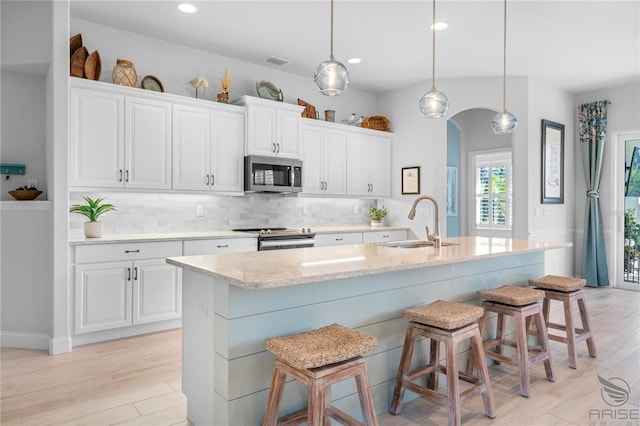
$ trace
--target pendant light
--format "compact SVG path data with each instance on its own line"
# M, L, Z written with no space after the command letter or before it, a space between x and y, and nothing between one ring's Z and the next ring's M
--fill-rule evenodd
M419 101L419 108L423 115L428 118L440 118L444 116L448 109L448 99L444 93L437 90L435 84L435 34L436 20L435 9L436 0L433 0L432 27L431 25L432 33L432 86L429 92L425 93Z
M350 75L346 67L340 62L335 60L333 49L333 33L334 11L334 1L331 0L331 46L330 60L321 62L317 68L314 76L314 80L319 90L323 95L332 96L336 96L340 95L347 90Z
M513 132L517 126L517 119L514 114L507 111L506 106L506 36L507 32L506 28L507 24L507 0L504 0L504 22L503 45L503 105L502 112L496 115L492 121L492 126L495 134L508 134Z

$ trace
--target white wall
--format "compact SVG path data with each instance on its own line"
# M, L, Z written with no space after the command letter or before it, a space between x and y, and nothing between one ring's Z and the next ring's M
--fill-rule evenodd
M604 152L604 159L600 187L600 202L602 213L608 264L610 275L616 266L615 261L612 256L615 239L615 233L621 230L623 226L623 204L617 200L622 196L612 192L615 174L621 172L614 157L614 145L618 143L616 135L622 133L628 133L640 131L640 83L635 84L595 91L578 95L575 99L574 109L581 104L605 99L611 102L607 109L607 140ZM575 193L575 211L576 235L575 239L576 273L581 273L581 257L583 240L586 185L584 181L584 172L578 146L575 158L575 172L576 176ZM576 127L575 134L576 146L578 143L578 132ZM621 194L624 189L620 188Z
M19 70L33 73L44 74L51 60L51 46L49 42L51 40L52 22L51 15L52 1L31 1L3 0L0 5L2 12L1 26L2 30L1 45L1 58L3 69Z

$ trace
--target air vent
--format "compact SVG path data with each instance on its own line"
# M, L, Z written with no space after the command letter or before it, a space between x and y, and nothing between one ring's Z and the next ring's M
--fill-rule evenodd
M273 65L281 66L289 63L290 61L285 59L273 56L269 56L271 57L267 57L264 61L268 63L275 64Z

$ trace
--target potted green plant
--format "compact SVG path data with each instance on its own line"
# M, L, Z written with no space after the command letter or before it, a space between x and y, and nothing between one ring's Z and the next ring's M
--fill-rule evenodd
M371 227L377 227L381 226L381 221L388 215L388 211L383 205L382 208L378 208L375 206L371 206L369 209L369 217L371 221Z
M86 238L98 238L102 236L103 227L103 223L97 219L102 215L110 211L116 210L114 205L106 203L102 203L104 199L102 198L92 199L89 197L83 197L87 204L79 205L81 204L72 205L69 210L70 213L77 213L86 216L89 220L84 223L84 233Z

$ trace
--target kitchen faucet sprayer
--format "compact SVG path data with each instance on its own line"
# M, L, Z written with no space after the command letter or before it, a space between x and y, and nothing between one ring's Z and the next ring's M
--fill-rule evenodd
M434 242L434 248L441 248L441 240L439 226L439 207L437 202L434 198L430 196L425 195L419 197L414 201L410 211L408 215L408 219L413 220L415 217L417 204L423 200L430 200L434 204L435 210L435 233L430 235L428 225L426 228L427 239Z

